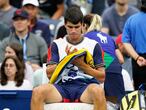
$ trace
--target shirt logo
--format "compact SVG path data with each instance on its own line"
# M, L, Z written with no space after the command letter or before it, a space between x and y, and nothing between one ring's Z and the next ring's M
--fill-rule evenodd
M107 38L101 34L99 33L97 33L97 37L100 38L101 43L105 43L103 44L107 43Z

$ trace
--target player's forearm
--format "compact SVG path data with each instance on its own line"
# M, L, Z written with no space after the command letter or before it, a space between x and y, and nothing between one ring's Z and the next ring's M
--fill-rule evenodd
M48 78L50 79L52 75L55 70L57 65L55 64L53 65L48 65L46 71Z
M104 67L100 67L96 69L91 67L87 64L85 63L80 64L82 65L78 65L79 68L87 74L88 74L94 77L101 82L104 82L105 78L105 71Z

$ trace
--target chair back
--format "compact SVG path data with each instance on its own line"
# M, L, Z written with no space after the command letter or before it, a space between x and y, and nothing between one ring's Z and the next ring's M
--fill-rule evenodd
M0 90L0 110L30 110L30 104L31 100L32 92L31 90Z

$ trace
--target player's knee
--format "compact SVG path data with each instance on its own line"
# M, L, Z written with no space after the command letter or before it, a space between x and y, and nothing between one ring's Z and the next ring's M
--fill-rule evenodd
M37 87L33 89L33 95L32 93L33 99L40 100L42 99L42 101L45 96L44 95L45 89L41 87Z
M103 86L100 86L96 84L92 84L90 87L91 94L95 96L103 96L104 95L104 91L102 87Z
M35 98L39 98L41 96L42 92L43 91L39 88L37 87L33 89L33 94L31 95Z

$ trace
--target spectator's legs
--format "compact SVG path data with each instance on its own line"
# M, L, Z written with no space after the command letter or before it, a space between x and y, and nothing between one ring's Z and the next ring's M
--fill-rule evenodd
M106 105L106 101L104 92L103 88L99 85L95 84L90 84L85 90L81 96L80 99L81 102L88 103L93 103L94 105L94 110L106 110L107 109Z
M44 103L49 103L60 102L62 101L62 97L55 87L53 85L49 84L46 84L42 85L38 87L34 88L32 96L31 105L31 110L44 110Z

